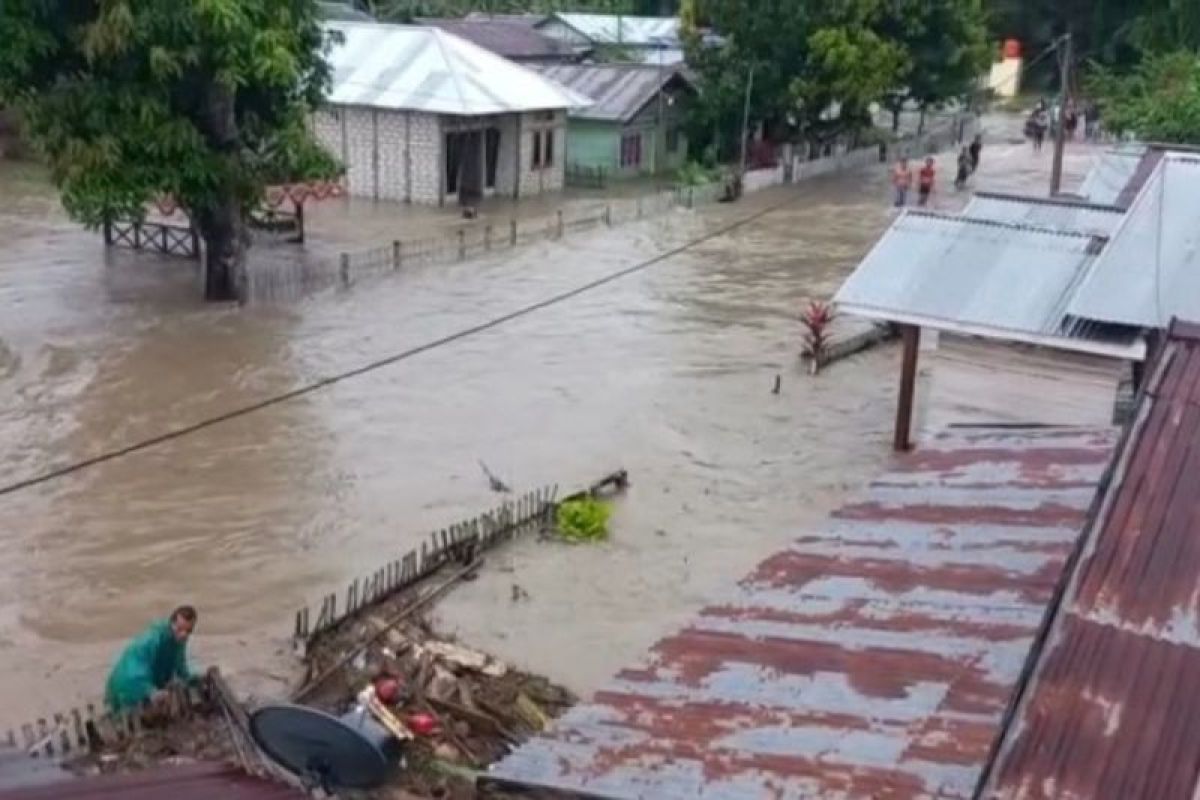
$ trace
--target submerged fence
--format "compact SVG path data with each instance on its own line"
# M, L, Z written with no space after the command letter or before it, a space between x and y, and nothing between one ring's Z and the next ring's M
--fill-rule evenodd
M294 644L302 655L321 633L332 629L364 609L414 586L434 574L446 564L454 562L469 563L479 553L520 534L549 524L556 508L558 486L548 486L530 492L474 518L432 533L427 541L398 559L390 561L362 579L355 579L344 591L344 603L339 608L338 593L330 593L322 599L315 618L308 607L301 608L295 615Z
M246 276L250 302L283 302L299 299L312 293L337 287L347 288L361 281L424 266L454 263L543 241L554 241L570 234L614 226L664 214L678 208L691 208L716 201L725 190L722 184L706 184L636 197L615 199L580 209L560 210L555 213L535 218L511 219L504 223L481 223L463 227L451 235L395 240L385 245L353 252L343 252L335 258L315 262L293 261L275 261L253 265Z

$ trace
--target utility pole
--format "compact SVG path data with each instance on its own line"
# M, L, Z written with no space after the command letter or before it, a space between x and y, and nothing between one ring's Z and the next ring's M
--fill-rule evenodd
M1064 153L1066 141L1066 115L1070 91L1070 74L1072 59L1072 37L1069 31L1059 41L1058 51L1060 64L1060 100L1059 104L1050 189L1051 198L1058 195L1061 189Z
M741 136L740 177L745 175L747 163L748 133L750 106L754 77L755 66L752 62L749 69L745 98Z

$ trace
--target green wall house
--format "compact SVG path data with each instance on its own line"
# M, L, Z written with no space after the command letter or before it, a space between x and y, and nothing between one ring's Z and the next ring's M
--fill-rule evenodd
M679 68L656 65L600 64L596 65L557 65L540 68L543 75L593 100L593 106L569 111L566 153L568 180L573 172L600 171L607 177L630 177L674 171L687 162L687 143L683 130L687 107L695 92L693 85Z

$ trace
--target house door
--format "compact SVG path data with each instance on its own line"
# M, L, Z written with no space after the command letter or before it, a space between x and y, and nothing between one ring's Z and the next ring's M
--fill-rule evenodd
M479 131L450 132L445 135L446 196L457 195L461 204L469 204L477 202L482 196L485 176L483 144L483 133Z

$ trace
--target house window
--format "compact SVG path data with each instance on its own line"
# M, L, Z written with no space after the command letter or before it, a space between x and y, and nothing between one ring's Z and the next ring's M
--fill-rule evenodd
M679 126L669 126L666 135L666 149L668 153L676 153L680 149L681 137L681 132Z
M625 134L621 141L621 153L620 164L622 168L640 167L642 160L642 156L641 137L640 133Z
M542 162L542 135L540 131L535 131L532 135L532 152L531 169L540 169Z

